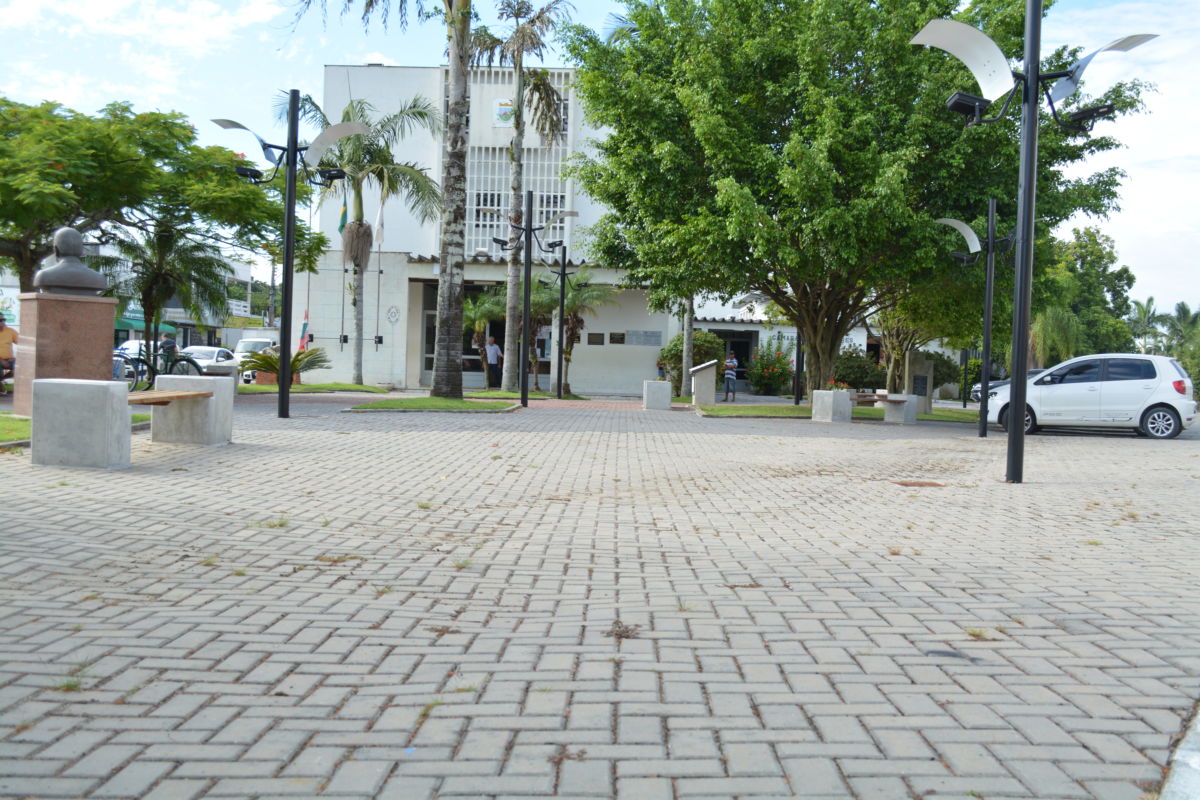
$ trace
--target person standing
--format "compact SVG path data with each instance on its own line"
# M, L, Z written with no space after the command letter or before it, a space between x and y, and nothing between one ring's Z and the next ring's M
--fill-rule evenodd
M161 335L160 348L160 352L165 355L174 358L178 353L178 348L177 343L170 333L165 332Z
M724 384L725 394L724 401L729 402L732 395L733 402L736 402L736 373L738 366L738 361L734 355L733 351L729 351L724 364Z
M487 360L487 368L488 388L500 388L501 384L501 369L504 357L502 352L500 346L496 344L494 337L489 337L485 348L485 352Z
M14 328L8 327L4 316L0 313L0 396L7 393L7 379L13 376L15 367L15 357L14 346L19 340L18 331Z

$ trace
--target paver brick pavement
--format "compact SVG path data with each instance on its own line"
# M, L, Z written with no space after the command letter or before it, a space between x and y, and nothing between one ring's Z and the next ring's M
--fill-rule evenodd
M796 420L701 419L685 411L643 412L619 403L542 404L508 415L340 415L337 400L293 398L293 419L275 420L272 405L239 399L234 446L204 449L134 441L132 468L110 473L32 467L23 453L0 455L7 519L0 541L0 797L677 798L1138 797L1158 780L1172 740L1200 691L1200 604L1196 599L1199 436L1165 442L1101 435L1050 435L1027 440L1025 485L1003 484L1004 439L978 440L969 426L824 425Z

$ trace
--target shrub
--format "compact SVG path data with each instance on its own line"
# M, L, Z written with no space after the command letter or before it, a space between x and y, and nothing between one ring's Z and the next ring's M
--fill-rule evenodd
M747 366L747 378L754 394L767 395L781 394L790 390L793 380L793 361L794 345L790 342L784 343L781 333L762 342L755 349Z
M666 378L671 382L673 396L678 397L681 393L681 378L683 339L682 331L674 337L660 352L659 357ZM693 334L693 367L713 360L723 361L726 350L723 341L713 333L696 329ZM719 386L723 372L718 368L717 373Z
M922 354L934 363L934 375L933 384L935 388L947 384L960 384L962 380L962 368L958 360L940 352L928 351L922 351ZM972 382L977 381L979 377L975 377ZM966 387L969 392L970 384Z
M291 368L292 374L299 374L311 370L330 367L331 362L324 349L320 347L312 347L305 350L294 352L291 357ZM241 365L242 371L255 370L278 375L280 366L279 349L271 347L251 355L244 359Z
M879 389L886 386L886 367L878 364L860 348L856 346L844 348L835 361L833 377L835 381L847 384L852 388L860 389L869 388Z

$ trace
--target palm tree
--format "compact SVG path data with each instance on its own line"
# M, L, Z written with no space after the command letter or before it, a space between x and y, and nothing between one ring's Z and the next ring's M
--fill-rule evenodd
M1174 314L1164 314L1161 318L1165 330L1169 352L1176 353L1195 340L1200 331L1200 310L1192 311L1186 302L1180 302L1175 305Z
M564 17L571 5L565 0L550 0L537 11L529 0L500 0L497 15L500 20L511 20L512 28L503 39L482 26L472 32L472 64L511 64L514 71L513 134L508 151L511 171L511 195L509 211L510 231L508 247L507 287L505 352L516 352L520 297L522 238L519 228L523 225L523 159L526 105L532 111L535 127L546 142L555 142L562 131L561 95L552 84L547 70L526 70L523 63L526 55L541 57L546 49L546 37ZM516 391L518 361L506 358L503 371L503 388L508 391Z
M322 199L332 194L348 194L349 218L342 230L343 264L348 259L354 266L353 299L354 314L353 361L353 384L363 384L364 292L365 274L374 240L372 226L364 220L363 190L368 185L379 190L380 215L385 202L392 197L404 196L412 213L423 223L437 217L441 197L439 187L427 174L426 170L414 163L396 161L392 148L412 130L419 127L435 133L440 125L437 112L427 99L415 97L393 113L376 119L374 106L364 100L352 99L343 110L341 122L362 122L370 127L370 133L345 137L326 153L320 166L342 168L347 176L334 182L322 190ZM301 118L320 129L328 127L331 121L313 98L306 94L300 101ZM276 107L286 115L286 107Z
M1156 352L1156 345L1160 334L1160 326L1163 322L1165 315L1158 312L1155 306L1154 299L1151 295L1145 302L1132 300L1134 310L1126 320L1135 338L1140 342L1139 346L1141 353Z
M227 308L226 281L234 272L216 246L202 239L199 232L186 228L176 228L161 219L144 239L122 237L113 242L120 256L92 261L110 274L111 284L107 293L116 296L125 302L135 298L140 301L152 348L157 346L161 312L171 298L178 298L182 306L194 319L201 320L208 314L223 318Z
M1043 367L1055 362L1074 357L1082 346L1083 340L1083 328L1077 316L1067 308L1059 307L1049 307L1034 318L1030 330L1030 349L1034 356L1038 366Z
M586 267L576 273L574 283L569 285L564 302L563 373L560 377L564 395L571 393L569 381L569 369L572 359L574 343L581 334L585 326L584 314L594 316L600 307L616 303L616 289L609 285L595 285L590 282L591 273Z
M466 175L468 100L467 72L470 55L470 23L472 16L472 0L441 0L442 20L446 24L448 65L448 108L445 120L442 186L442 222L440 243L436 327L432 396L462 399L462 335L464 254L466 207ZM386 27L392 7L392 0L362 0L361 18L365 27L377 11ZM326 0L296 0L297 19L313 5L325 10ZM407 25L408 0L396 0L395 4L401 29ZM424 16L430 9L420 0L415 0L418 13ZM343 13L355 5L355 0L341 0Z
M504 317L504 304L501 296L493 291L486 291L463 300L463 329L472 331L472 344L479 354L485 382L485 388L491 389L490 378L486 353L486 330L490 322Z
M531 288L530 309L530 328L531 334L527 340L528 351L525 355L529 364L529 369L534 381L534 389L540 391L540 384L536 346L537 332L553 323L553 316L558 306L558 293L543 281L537 280ZM523 293L523 281L520 288Z

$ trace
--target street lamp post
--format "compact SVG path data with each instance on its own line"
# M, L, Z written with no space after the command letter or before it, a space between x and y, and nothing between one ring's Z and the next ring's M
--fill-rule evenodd
M933 19L910 42L916 44L937 47L957 57L972 73L984 94L983 98L956 91L947 102L948 109L968 115L968 125L995 122L1004 117L1015 90L1012 79L1021 87L1020 167L1018 184L1012 360L1006 480L1012 483L1023 483L1023 472L1028 344L1036 200L1036 166L1038 146L1038 109L1043 81L1057 80L1058 84L1046 91L1051 111L1058 124L1077 130L1087 129L1095 120L1112 114L1115 108L1108 104L1082 109L1060 119L1053 103L1069 96L1077 89L1083 72L1096 55L1105 51L1128 51L1155 37L1151 34L1130 35L1106 45L1063 71L1040 73L1042 0L1025 0L1024 74L1010 70L1003 52L986 34L968 25L951 20ZM981 112L1008 90L1008 98L996 118L984 119Z
M563 212L545 221L539 226L533 225L533 190L526 190L525 226L510 223L511 227L521 232L524 237L524 246L523 313L521 329L520 345L519 379L521 390L521 405L528 408L528 361L532 332L530 332L532 263L532 246L535 239L535 232L549 227L560 220L570 217L578 217L578 212L572 211ZM493 241L503 250L508 248L508 241L494 236ZM480 209L499 216L501 211L495 209ZM510 319L506 324L513 324Z
M256 137L265 157L274 167L271 175L265 178L260 170L248 167L237 167L237 174L257 184L271 182L282 166L285 177L285 215L284 219L279 353L278 394L277 413L279 418L287 418L290 414L292 296L296 219L295 210L298 170L304 168L307 181L320 186L345 177L344 171L337 169L319 169L314 176L305 162L305 151L316 167L328 148L345 136L369 133L369 127L361 123L346 122L328 126L308 145L300 147L298 131L300 91L294 89L289 91L286 146L269 144L247 127L233 120L217 119L211 120L221 128L246 130Z

